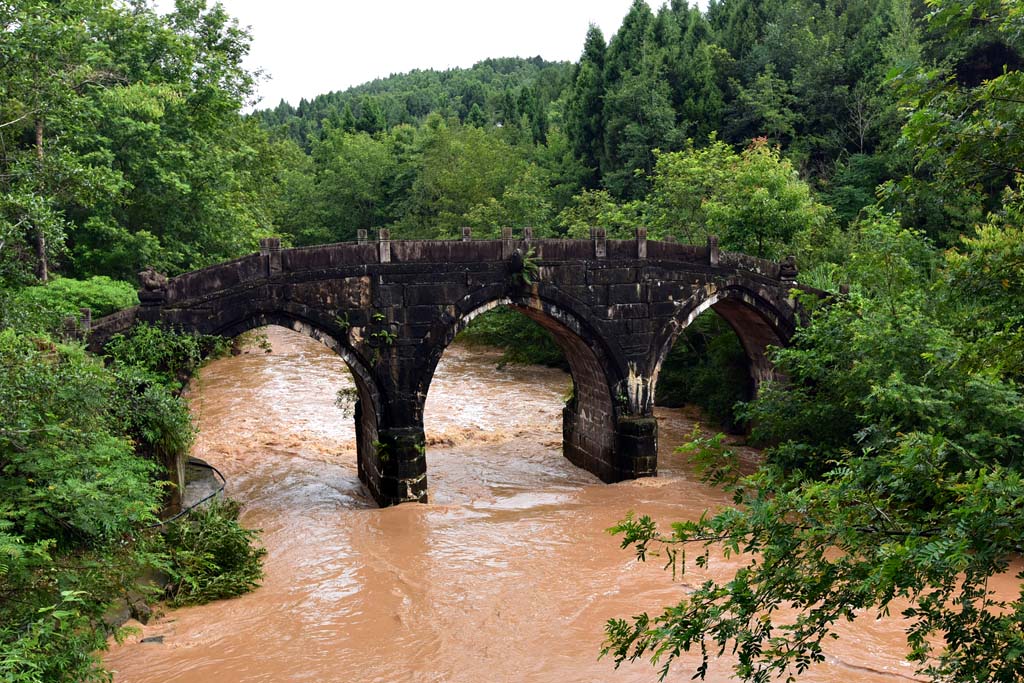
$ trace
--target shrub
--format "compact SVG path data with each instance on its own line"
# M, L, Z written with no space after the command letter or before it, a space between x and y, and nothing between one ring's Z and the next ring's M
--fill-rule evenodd
M240 506L236 501L224 500L196 510L189 516L168 525L164 533L168 563L166 568L172 578L167 588L167 596L173 606L193 605L241 595L257 587L262 577L262 558L266 553L266 549L252 544L259 531L244 528L238 521Z
M102 276L96 276L85 280L66 278L57 278L45 284L23 288L8 299L2 317L7 324L23 330L31 330L44 333L52 333L60 330L64 318L68 316L80 316L80 308L90 308L94 317L100 317L138 304L135 285Z

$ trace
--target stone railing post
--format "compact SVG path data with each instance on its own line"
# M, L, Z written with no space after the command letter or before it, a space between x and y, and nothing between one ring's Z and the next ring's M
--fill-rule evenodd
M79 321L73 316L65 316L62 321L62 338L66 340L73 340L79 338Z
M92 312L90 308L86 307L80 308L81 318L80 328L83 335L87 335L91 329L92 323Z
M368 241L368 229L357 229L357 242L362 245Z
M636 229L637 259L647 259L647 227L636 227Z
M523 240L528 243L533 239L533 234L534 230L533 227L523 227Z
M266 275L269 277L281 272L282 268L281 249L281 242L279 238L260 238L260 254L264 259L266 266Z
M606 230L603 228L592 228L592 238L594 246L594 254L595 258L600 259L606 258L607 252L607 247Z
M779 264L779 279L784 282L795 283L798 273L795 256L789 255L782 260Z
M707 243L709 264L713 266L718 265L720 260L720 254L718 236L710 235L707 239Z
M471 241L472 237L472 227L461 227L461 238L463 242Z
M387 263L391 262L391 251L390 232L388 229L381 228L378 233L379 249L379 263Z
M150 267L146 269L139 273L140 287L138 294L140 305L137 316L139 320L150 323L154 323L160 319L161 309L167 299L168 278Z
M511 227L501 227L502 251L502 259L507 261L512 255L514 250L513 239L513 231Z

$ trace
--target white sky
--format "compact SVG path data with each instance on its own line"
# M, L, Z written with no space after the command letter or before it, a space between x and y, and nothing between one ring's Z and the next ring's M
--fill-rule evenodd
M549 61L578 61L590 22L600 26L607 40L619 27L632 2L626 0L318 0L220 0L228 12L251 30L253 41L246 65L250 70L263 69L267 78L258 85L259 108L274 107L282 98L296 105L299 100L414 69L468 67L484 58L540 56ZM173 9L173 0L155 0L159 11ZM663 0L646 0L655 10Z

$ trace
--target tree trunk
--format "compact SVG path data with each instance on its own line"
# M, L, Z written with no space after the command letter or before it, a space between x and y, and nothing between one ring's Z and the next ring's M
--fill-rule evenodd
M42 227L37 225L35 233L35 249L37 258L36 273L38 279L42 282L48 281L48 266L46 244L46 238ZM43 120L38 117L35 122L35 144L38 163L40 172L42 171L43 160L44 156L43 143L43 131L44 133Z

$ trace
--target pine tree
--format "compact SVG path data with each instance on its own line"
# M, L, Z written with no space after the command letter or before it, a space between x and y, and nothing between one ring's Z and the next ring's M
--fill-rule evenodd
M604 76L606 45L602 32L597 26L591 25L587 34L583 53L575 72L566 110L566 131L575 155L587 170L583 179L584 186L593 189L600 185L598 172L603 146L603 114Z
M642 197L648 187L648 177L654 165L654 149L670 150L679 145L679 138L675 124L675 113L671 106L669 84L665 77L665 51L658 45L655 18L645 0L635 0L620 29L609 44L605 66L604 127L604 146L600 161L602 183L615 197L630 199Z

